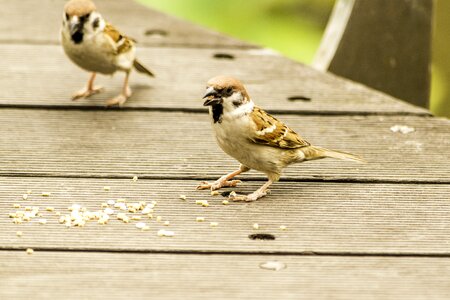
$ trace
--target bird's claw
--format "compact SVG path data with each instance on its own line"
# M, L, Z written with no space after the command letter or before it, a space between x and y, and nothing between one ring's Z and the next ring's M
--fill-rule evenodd
M102 91L103 91L103 87L99 86L97 86L90 89L88 88L84 88L78 92L73 95L72 98L73 101L81 99L87 98Z
M265 196L266 196L269 191L268 190L266 191L257 191L248 195L239 195L229 196L229 199L232 201L239 201L250 202L255 201Z
M211 184L205 181L201 182L197 187L197 191L198 190L210 189L212 191L220 189L223 187L236 187L239 183L243 182L239 180L230 180L228 181L217 181Z
M116 105L121 106L127 101L127 97L124 95L121 94L111 99L107 100L106 105L108 107Z
M120 94L117 96L111 99L110 99L106 102L106 106L115 106L113 105L123 106L123 105L128 99L132 94L131 90L128 86L125 93Z

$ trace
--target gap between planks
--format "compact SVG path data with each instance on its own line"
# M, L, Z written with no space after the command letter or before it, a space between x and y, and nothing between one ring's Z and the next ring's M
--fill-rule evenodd
M140 111L163 112L201 113L204 114L209 110L202 108L195 109L193 108L148 107L107 107L83 105L76 106L70 105L47 105L13 104L0 103L0 109L18 109L41 110L82 111ZM277 109L264 109L268 112L272 114L289 115L310 116L410 116L427 117L434 118L433 114L430 112L422 112L394 111L390 112L388 111L384 112L378 111L328 111L306 110L297 111Z
M375 178L371 179L353 178L345 178L339 179L321 178L318 176L315 178L282 178L277 182L307 182L330 183L342 183L379 184L411 185L414 184L428 184L450 185L450 181L416 180L380 180ZM45 173L35 173L31 174L23 173L12 173L10 174L6 173L1 175L1 177L24 178L58 178L65 179L63 178L79 179L130 179L130 176L120 175L105 176L87 175L74 175L70 174L64 175L53 175ZM206 176L200 177L192 176L185 178L170 176L157 176L141 175L138 180L159 180L182 181L196 181L194 182L209 180L215 180L219 178L216 176ZM243 182L257 181L258 182L266 182L268 178L263 176L259 177L254 177L246 179L239 176L235 177Z
M82 249L76 249L52 247L34 247L32 250L42 252L52 252L56 253L60 252L83 253L110 253L133 254L159 254L163 255L167 254L180 255L234 255L239 256L243 255L248 256L301 256L334 257L401 257L410 258L414 257L421 258L450 258L450 253L399 253L377 252L347 252L311 251L282 251L284 252L272 251L222 251L204 250L206 251L196 250L173 250L131 249L118 249L104 248ZM0 252L5 251L25 251L28 247L0 247Z

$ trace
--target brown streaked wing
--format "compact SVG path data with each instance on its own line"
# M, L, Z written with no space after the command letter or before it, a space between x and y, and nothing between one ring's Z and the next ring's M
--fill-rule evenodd
M128 51L133 47L133 42L134 44L135 40L129 37L123 35L112 25L108 23L107 23L104 30L105 34L106 34L118 45L117 50L118 54L127 52Z
M277 119L258 107L255 107L250 116L254 123L256 128L256 130L252 137L250 138L254 143L261 144L287 149L292 149L304 147L310 145L310 143L303 139L296 133L282 122ZM264 129L269 131L264 133ZM257 133L261 131L261 135Z

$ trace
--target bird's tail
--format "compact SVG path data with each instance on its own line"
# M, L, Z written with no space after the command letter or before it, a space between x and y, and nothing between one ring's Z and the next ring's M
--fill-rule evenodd
M300 150L304 153L305 157L304 159L307 160L314 160L324 158L332 158L344 160L348 161L352 161L361 163L365 163L366 161L359 157L355 155L348 153L339 151L331 150L325 148L314 146L307 146L309 147L300 148Z
M137 61L139 60L134 60L134 62L133 64L135 68L138 72L146 74L152 77L155 77L155 75L149 70L139 62Z

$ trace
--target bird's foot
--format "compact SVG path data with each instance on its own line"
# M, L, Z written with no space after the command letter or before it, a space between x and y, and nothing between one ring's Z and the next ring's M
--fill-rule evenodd
M230 196L229 199L233 201L239 201L250 202L255 201L265 196L270 192L269 190L261 191L258 190L248 195L240 195Z
M115 97L111 99L110 99L106 102L106 106L115 106L113 105L123 106L123 105L128 99L132 94L131 90L128 86L125 93L122 93Z
M96 86L92 88L88 88L86 87L76 93L72 96L72 100L75 101L75 100L87 98L95 94L100 93L103 89L104 88L100 86Z
M205 181L200 183L197 187L197 191L198 190L210 189L212 191L217 190L223 187L236 187L242 181L238 180L220 180L220 179L211 184Z

